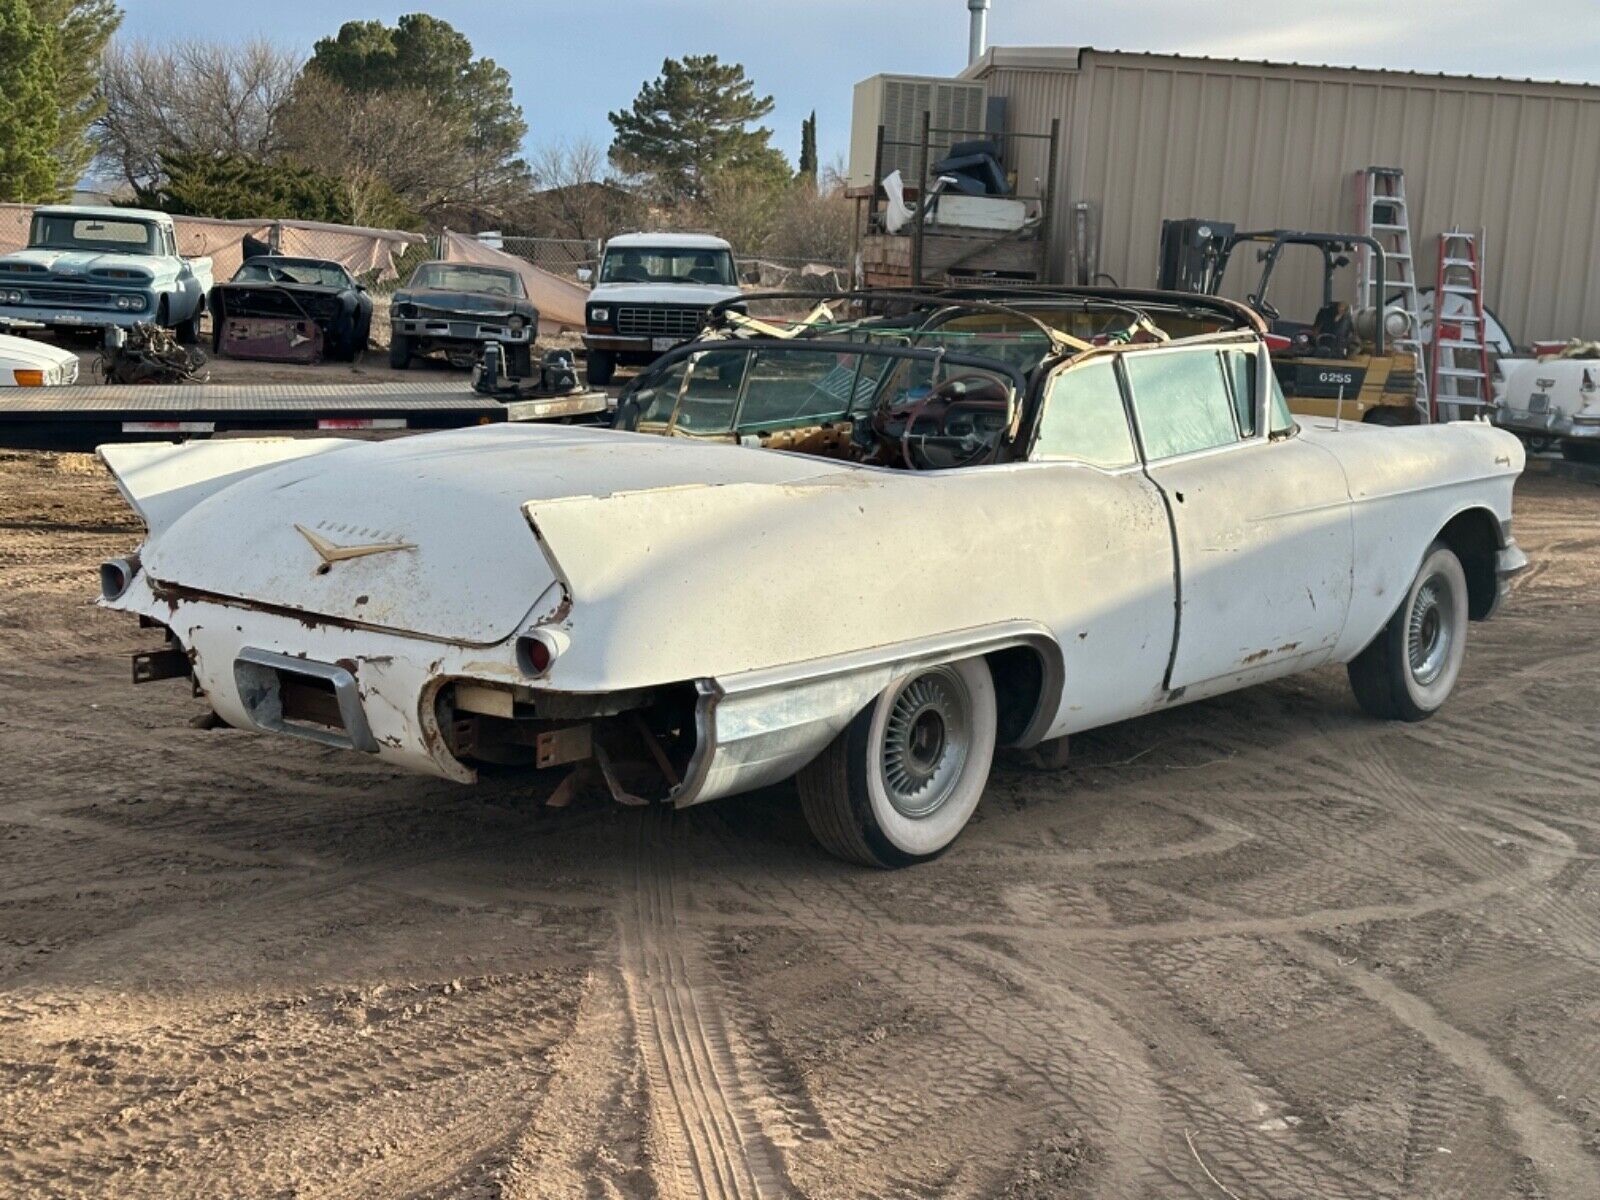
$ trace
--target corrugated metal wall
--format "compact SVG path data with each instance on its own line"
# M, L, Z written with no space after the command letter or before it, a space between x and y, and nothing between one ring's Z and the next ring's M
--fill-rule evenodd
M1600 87L1508 81L1106 52L999 48L971 71L1008 99L1011 130L1047 130L1052 117L1062 117L1064 147L1055 188L1054 242L1059 273L1065 275L1071 202L1088 199L1099 211L1099 269L1131 287L1154 284L1161 218L1199 216L1250 226L1345 230L1356 228L1355 170L1374 164L1404 168L1421 283L1433 282L1437 233L1453 224L1486 230L1487 300L1518 341L1570 335L1600 336ZM1020 186L1047 171L1043 151L1024 150L1017 165ZM1284 280L1305 293L1310 270Z

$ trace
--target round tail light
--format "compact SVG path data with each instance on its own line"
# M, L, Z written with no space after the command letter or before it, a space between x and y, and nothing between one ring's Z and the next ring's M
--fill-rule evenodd
M556 655L555 647L548 640L536 633L519 636L516 646L519 667L526 674L533 677L543 676L549 669Z

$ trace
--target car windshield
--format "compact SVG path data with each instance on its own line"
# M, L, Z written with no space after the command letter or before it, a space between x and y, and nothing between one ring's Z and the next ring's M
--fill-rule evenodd
M284 283L343 288L352 286L352 281L344 269L334 264L299 260L257 258L243 264L233 278L233 282Z
M749 439L843 424L856 448L846 456L887 465L912 465L922 468L961 466L991 459L1008 427L1015 402L1014 378L1001 366L963 354L900 348L894 352L835 341L830 345L731 342L711 347L647 372L628 396L626 428L684 436ZM827 453L843 453L843 446L833 446Z
M89 217L73 214L38 213L33 218L29 241L30 247L52 249L131 253L160 253L156 227L151 223L139 220Z
M603 259L599 279L600 283L691 283L728 286L736 286L736 277L731 253L724 249L705 249L629 247L609 250Z
M514 271L458 264L428 263L419 267L411 282L411 288L442 290L517 297L526 296L521 279Z

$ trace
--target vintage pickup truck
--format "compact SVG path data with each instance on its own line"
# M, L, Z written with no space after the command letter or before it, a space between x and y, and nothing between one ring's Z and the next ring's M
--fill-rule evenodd
M179 341L197 341L198 323L213 283L211 258L185 258L178 253L173 219L163 212L108 207L52 206L34 210L27 249L0 256L0 322L32 322L55 328L125 327L152 321L174 330Z

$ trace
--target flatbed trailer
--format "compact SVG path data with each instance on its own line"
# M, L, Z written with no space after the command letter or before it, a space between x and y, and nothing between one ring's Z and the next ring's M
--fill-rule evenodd
M503 402L474 393L464 380L459 384L421 383L330 384L208 384L137 386L116 385L5 389L0 392L0 447L82 450L110 441L170 440L240 432L266 433L431 430L510 421L600 419L605 413L603 394L592 392Z

